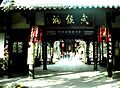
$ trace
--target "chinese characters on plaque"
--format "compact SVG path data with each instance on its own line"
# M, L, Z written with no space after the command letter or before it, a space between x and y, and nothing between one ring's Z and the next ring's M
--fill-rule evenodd
M59 16L53 15L53 20L52 18L53 22L51 23L56 24L61 24L61 20Z
M69 13L66 18L67 24L74 24L74 20L73 15L69 15Z
M88 16L84 14L83 14L80 20L81 20L81 24L89 25L89 22L86 20L88 20Z
M93 18L93 15L88 13L78 13L80 14L74 13L53 13L55 14L51 13L46 13L46 25L49 27L93 27L93 22L94 24L93 20L94 22Z

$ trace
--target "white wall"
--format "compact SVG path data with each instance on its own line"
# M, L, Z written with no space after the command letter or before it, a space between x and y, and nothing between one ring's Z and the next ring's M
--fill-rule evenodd
M4 56L4 44L5 34L4 33L0 33L0 58L3 58Z

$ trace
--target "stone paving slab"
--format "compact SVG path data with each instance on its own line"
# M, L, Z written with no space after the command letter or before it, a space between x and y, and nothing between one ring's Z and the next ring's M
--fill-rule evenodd
M43 70L43 66L35 68L35 79L28 78L27 76L24 76L12 78L8 79L9 78L0 78L0 85L17 83L23 85L21 86L25 86L29 88L119 88L120 84L120 72L114 72L114 79L108 79L107 76L106 68L101 68L103 67L98 66L98 71L94 71L93 69L93 65L84 65L86 64L78 65L61 65L56 64L52 65L48 65L48 70Z
M22 85L27 86L29 88L118 88L120 84L120 80L119 78L115 79L107 79L107 73L105 72L95 71L79 72L55 72L48 70L44 70L44 71L39 74L40 75L35 75L36 79L31 79L27 77L21 77L20 79L20 77L13 79L15 80L11 82L14 83L18 83Z

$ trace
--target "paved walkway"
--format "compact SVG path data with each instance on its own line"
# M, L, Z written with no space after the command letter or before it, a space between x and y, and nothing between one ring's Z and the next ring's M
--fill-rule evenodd
M53 65L48 65L48 70L42 70L43 67L39 67L35 68L35 79L28 78L27 76L24 76L12 78L8 79L9 78L0 78L0 85L9 84L9 85L17 83L18 84L20 84L29 88L119 88L120 84L120 72L114 72L114 76L113 74L114 79L109 79L107 78L107 74L106 69L99 66L98 67L98 71L93 71L93 65L86 65L81 63L81 64L76 62L76 65L75 63L71 64L72 63L73 62L65 62L61 64L61 62L59 62ZM66 63L71 63L69 64Z
M94 65L87 65L80 61L63 61L65 60L58 62L57 63L52 65L48 65L48 69L52 71L63 72L64 70L64 72L68 71L69 72L80 72L89 71L93 71L94 67ZM105 69L98 66L98 69L101 70L107 70Z

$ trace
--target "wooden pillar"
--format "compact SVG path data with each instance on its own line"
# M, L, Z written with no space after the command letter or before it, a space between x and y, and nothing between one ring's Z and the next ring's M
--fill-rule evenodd
M93 40L93 56L94 66L94 70L98 70L97 66L98 54L98 44L97 33L97 29L95 28Z
M102 54L101 52L102 60L102 65L104 61L103 62L104 56L104 51L103 53L104 49L104 44L105 40L103 36L102 39Z
M86 50L86 54L87 60L87 64L91 64L89 56L89 49L90 43L89 39L87 39L86 44L87 45Z
M32 41L33 45L33 64L29 64L29 76L33 78L34 80L35 76L35 70L34 72L35 68L34 70L35 66L35 57L34 56L35 48L34 37L33 39L33 43ZM29 20L30 24L30 31L34 25L35 27L35 12L30 12L32 11L28 12L28 16L30 16L28 18L30 19L25 18L28 20Z
M43 39L42 44L42 53L43 65L43 70L47 70L47 39L45 26L42 31L43 33L42 39L43 37L42 41Z
M51 40L51 62L53 65L53 50L54 44L54 40Z
M108 77L112 77L112 71L113 69L112 69L113 68L113 56L112 56L112 39L110 39L110 41L107 42L107 72L108 72ZM106 24L108 28L107 28L107 37L109 35L109 33L111 33L111 30L112 30L112 18L111 18L111 13L110 12L106 12ZM111 35L110 36L111 37ZM109 29L109 30L108 30ZM108 38L108 37L107 38Z
M99 64L100 66L102 61L101 60L101 54L102 56L101 51L102 51L101 48L101 43L100 32L100 28L96 31L98 31L98 39L99 37L98 41L99 39L98 44L99 50L98 48L99 55L98 59L99 57Z
M13 71L12 66L12 62L13 62L11 54L12 52L12 47L9 47L10 46L12 46L12 42L11 39L12 41L11 36L12 22L12 13L11 12L7 12L6 14L5 12L6 20L5 24L6 26L6 34L7 34L9 38L8 38L8 50L9 54L8 63L8 72L7 70L8 74L8 77L12 77Z

